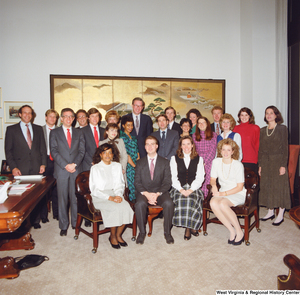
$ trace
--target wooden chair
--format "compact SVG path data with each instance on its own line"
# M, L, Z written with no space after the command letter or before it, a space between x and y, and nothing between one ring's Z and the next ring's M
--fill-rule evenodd
M163 208L161 206L155 205L148 205L148 223L149 229L148 236L149 238L152 234L153 219L158 216L161 211L162 213Z
M287 275L279 275L277 278L278 290L300 290L300 262L299 258L292 254L289 254L285 256L283 260L285 264L289 269L289 274Z
M298 163L300 149L300 145L289 145L289 154L288 173L290 186L291 198L292 203L292 207L295 205L294 200L294 183L297 165Z
M232 208L238 217L244 219L244 225L241 225L241 228L244 229L244 235L245 243L248 247L250 245L249 238L249 233L255 226L258 232L262 232L259 228L258 205L258 193L259 179L256 173L249 168L245 168L245 183L244 185L247 191L246 194L245 204L237 206ZM216 217L211 219L207 219L207 213L212 211L210 205L210 201L212 197L211 189L211 185L208 185L209 192L207 198L203 202L203 233L205 237L208 233L207 232L207 224L211 223L215 223L222 224ZM252 224L250 223L252 215L256 218Z
M93 246L92 253L96 254L98 246L98 235L110 232L110 228L99 230L99 223L103 223L103 222L100 210L96 209L93 204L92 198L90 194L89 185L89 175L90 171L85 171L78 175L75 182L76 188L77 205L78 207L77 219L74 239L77 240L80 232L82 232L88 236L93 239ZM81 226L83 218L88 219L92 224L92 231L91 233L87 231L83 228ZM136 218L134 214L133 224L128 226L133 228L133 235L132 240L134 241L136 237ZM125 200L128 201L132 209L134 210L134 204L129 201L128 196L128 189L125 189L124 196Z

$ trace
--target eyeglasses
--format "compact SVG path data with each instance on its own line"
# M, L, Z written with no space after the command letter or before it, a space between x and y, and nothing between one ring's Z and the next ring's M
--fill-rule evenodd
M144 106L142 105L137 105L135 104L132 106L142 108Z
M70 119L74 118L74 116L70 116L64 115L66 116L62 116L62 118Z
M82 116L78 116L77 119L87 118L86 117L85 115L84 115Z

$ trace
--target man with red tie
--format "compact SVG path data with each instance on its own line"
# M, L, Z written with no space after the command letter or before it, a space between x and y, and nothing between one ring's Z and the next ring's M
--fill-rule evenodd
M21 119L20 123L15 124L7 127L5 139L5 151L7 163L10 167L14 176L27 175L36 175L44 173L47 162L47 153L42 127L31 123L33 115L33 109L28 105L24 105L19 109L18 114ZM40 228L39 204L38 204L31 215L31 222L35 228Z
M82 170L85 171L89 171L92 165L92 159L94 155L96 149L99 145L99 141L105 140L104 139L104 135L105 129L99 126L101 122L102 117L101 114L98 109L94 108L90 108L87 113L89 120L89 124L81 129L83 135L85 139L85 154L82 165Z
M61 236L66 236L69 224L68 203L70 199L71 217L71 224L73 229L75 229L77 217L77 201L75 193L75 181L77 176L81 170L81 166L85 153L85 140L81 130L72 127L72 123L75 119L75 115L73 110L69 108L66 108L61 111L61 118L62 126L55 129L50 132L50 151L51 155L54 160L54 176L57 182L59 223L60 233Z
M52 157L50 153L50 143L49 145L50 131L53 129L57 127L56 124L59 117L59 115L56 110L52 109L50 109L45 112L45 120L46 124L42 127L43 129L44 135L47 151L47 164L46 169L44 173L45 176L53 176L54 172L54 162ZM52 204L53 218L58 220L58 204L57 189L56 184L55 184L52 189L51 195L50 199L52 200ZM48 222L48 213L47 202L46 202L42 205L41 212L41 218L43 223Z

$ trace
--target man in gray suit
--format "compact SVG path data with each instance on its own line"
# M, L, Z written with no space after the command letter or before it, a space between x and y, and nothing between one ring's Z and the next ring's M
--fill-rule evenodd
M157 122L159 127L159 130L150 134L155 137L156 137L159 142L158 155L167 159L170 161L171 157L176 154L176 152L178 148L179 139L179 135L177 131L168 129L168 119L166 115L164 114L160 114L156 119Z
M7 163L10 167L14 176L43 174L47 163L47 154L42 127L31 123L33 116L33 109L28 105L24 105L19 109L18 114L21 119L20 123L15 124L7 127L5 139L5 151ZM32 224L35 229L40 228L40 215L41 201L35 208L31 214L30 219Z
M54 174L54 162L52 157L50 153L50 146L49 141L50 135L50 131L57 127L56 124L59 117L59 115L56 110L52 109L50 109L45 112L45 118L46 124L42 127L43 129L44 135L47 151L47 164L46 169L44 173L45 176L53 176ZM52 190L50 198L52 202L52 206L53 218L58 220L58 203L57 190L56 183L52 188ZM46 201L42 204L41 211L41 218L43 223L48 222L48 215L47 200L44 200Z
M147 152L147 156L137 161L135 177L135 191L136 197L135 210L137 223L140 232L136 241L137 244L143 244L146 234L146 225L148 204L163 206L164 218L164 234L167 244L173 244L174 240L171 234L172 220L174 212L174 203L170 197L169 190L172 184L171 177L170 164L168 160L161 157L157 154L158 144L158 140L152 136L148 136L145 141L145 148Z
M61 111L61 118L62 126L55 129L50 132L50 151L51 155L54 160L54 177L56 178L57 184L59 212L59 228L61 229L60 236L66 236L69 224L68 211L68 200L70 200L71 214L71 222L72 228L75 228L77 217L77 200L75 194L75 179L80 171L80 167L85 153L85 141L80 129L72 128L72 122L74 121L75 115L73 110L69 108L66 108Z

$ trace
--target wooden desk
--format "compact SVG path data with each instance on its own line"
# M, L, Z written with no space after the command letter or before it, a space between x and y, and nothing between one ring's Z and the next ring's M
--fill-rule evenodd
M298 207L292 207L294 208L290 209L289 214L290 218L298 225L300 226L300 206L296 206Z
M28 250L34 248L34 241L31 237L31 235L26 227L23 223L38 203L50 190L55 181L55 180L52 176L48 176L39 181L22 181L22 183L35 183L35 186L25 192L21 195L15 195L9 196L7 200L2 204L0 204L0 251L9 250L15 250L24 249Z

